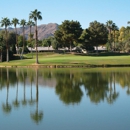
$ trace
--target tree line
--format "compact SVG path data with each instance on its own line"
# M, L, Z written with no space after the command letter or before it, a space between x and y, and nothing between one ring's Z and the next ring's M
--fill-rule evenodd
M130 28L129 26L125 27L121 27L119 30L119 28L112 20L108 20L105 24L97 21L90 22L89 27L85 29L82 29L81 24L77 21L73 21L65 20L60 26L59 24L59 29L54 33L54 37L50 37L42 40L42 45L45 46L53 46L53 48L58 49L58 47L68 47L70 50L71 51L74 46L83 48L87 50L93 50L94 48L93 49L94 45L97 49L98 52L98 46L104 46L106 47L108 51L115 52L119 51L118 52L122 51L125 52L129 52L130 50ZM130 23L128 20L128 24Z
M10 58L15 53L19 55L22 60L23 56L23 52L28 51L27 46L32 48L36 47L36 62L38 65L38 51L37 47L40 46L46 46L50 47L51 46L55 49L68 47L71 52L73 47L82 48L88 50L93 50L95 46L96 47L98 53L98 46L104 46L106 47L108 51L112 51L114 52L118 51L129 52L130 50L130 28L129 26L125 27L121 27L119 30L118 26L111 20L108 20L105 24L97 21L90 22L89 27L85 29L82 28L80 22L72 20L64 20L60 26L59 24L58 30L56 30L53 37L52 36L42 40L38 40L37 20L42 20L41 12L36 9L29 14L29 19L28 23L24 18L20 22L17 18L13 18L11 21L8 17L4 18L0 21L1 28L2 27L6 28L4 29L5 30L0 32L0 45L1 61L3 60L1 59L6 59L7 62L9 62L9 56L10 54ZM23 34L22 36L18 35L17 30L17 25L20 24L23 30ZM29 35L27 40L25 37L25 26L29 26L30 30L30 31ZM8 31L8 27L12 25L15 27L15 32L10 32ZM35 33L34 35L31 31L32 26L35 26ZM128 24L130 23L128 20Z
M38 63L38 54L37 47L38 43L37 40L38 42L37 27L37 20L42 20L41 12L36 9L35 10L30 12L29 16L29 20L28 22L24 19L23 18L20 22L17 18L13 18L11 21L9 18L6 17L1 19L3 20L0 21L0 26L3 27L4 27L4 32L1 32L0 35L0 48L1 58L0 58L2 62L3 56L4 53L4 57L6 55L6 60L8 62L9 62L9 58L10 46L11 45L13 46L11 47L17 50L17 54L19 54L20 53L20 57L22 60L23 56L23 55L25 47L25 40L26 42L25 33L25 26L29 26L30 28L30 30L29 39L31 43L33 35L31 32L31 27L34 26L35 26L35 39L36 55L36 63ZM23 32L22 39L22 47L21 54L19 48L18 40L17 27L17 26L19 23L22 27ZM9 33L8 31L8 27L12 25L14 25L15 28L15 37L11 37L11 39L10 38L9 36L13 35L14 33ZM13 41L9 45L10 40L12 39ZM4 52L5 52L7 53L5 54ZM19 39L21 39L20 37Z

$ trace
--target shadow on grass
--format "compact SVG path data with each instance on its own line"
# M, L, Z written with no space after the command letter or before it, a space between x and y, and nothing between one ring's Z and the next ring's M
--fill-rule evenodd
M31 57L22 56L24 57L21 59L20 56L17 56L15 54L11 60L20 60L29 59L34 59Z
M88 56L95 56L93 57L99 56L97 57L104 56L129 56L130 54L128 53L123 53L109 52L110 53L106 52L102 53L98 52L100 53L90 53L86 54L80 53L75 53L75 55Z

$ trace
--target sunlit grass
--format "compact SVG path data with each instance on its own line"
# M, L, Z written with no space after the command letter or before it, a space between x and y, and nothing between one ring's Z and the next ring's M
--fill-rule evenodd
M67 65L71 64L69 65L76 65L76 64L80 65L84 65L88 64L93 65L104 65L108 64L113 65L124 64L122 65L126 64L130 64L130 58L129 54L128 56L84 56L80 55L66 54L49 53L40 53L39 56L39 61L40 65L63 65L63 64ZM32 59L32 54L28 54L23 56L25 57L22 61L21 59L17 60L13 60L7 63L8 62L4 62L0 63L1 66L27 66L35 64L36 59L35 58L35 54L33 54L33 58Z

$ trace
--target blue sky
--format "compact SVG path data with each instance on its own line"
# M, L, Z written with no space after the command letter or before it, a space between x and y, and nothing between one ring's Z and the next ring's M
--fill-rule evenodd
M113 20L113 21L119 28L123 26L128 26L127 22L130 21L130 0L0 0L0 19L1 21L2 17L7 17L11 20L16 17L20 20L25 18L28 22L28 17L30 12L36 10L34 9L38 9L38 11L41 11L43 19L40 21L38 21L38 25L42 24L55 23L61 24L64 20L75 20L79 21L81 25L84 29L88 27L90 22L97 20L97 21L105 24L107 20Z

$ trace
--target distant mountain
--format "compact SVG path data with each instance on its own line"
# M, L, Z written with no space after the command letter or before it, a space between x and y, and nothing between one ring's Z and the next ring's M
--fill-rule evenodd
M45 24L39 25L37 29L38 29L38 39L41 40L45 38L48 38L49 36L53 36L55 31L57 30L59 25L55 23L48 23L50 24ZM26 26L25 29L25 37L28 38L28 35L30 31L29 28L29 26ZM22 35L22 27L18 28L17 29L17 33L20 35ZM15 29L10 27L8 29L11 33L11 31L15 31ZM35 27L32 27L31 32L34 33L35 33ZM0 30L4 30L2 29L0 29Z

